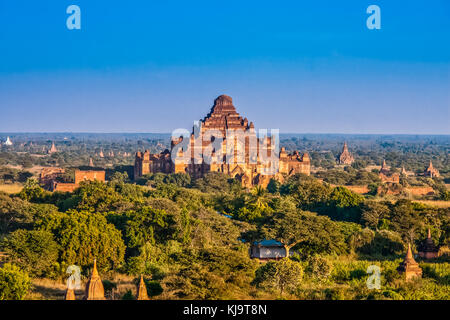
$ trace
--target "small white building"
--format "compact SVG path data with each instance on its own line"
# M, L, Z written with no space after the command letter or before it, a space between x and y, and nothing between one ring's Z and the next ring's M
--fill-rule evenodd
M262 240L264 241L254 242L250 249L250 258L256 258L260 260L277 260L286 257L286 249L284 245L280 242L275 240Z
M8 136L4 144L4 145L8 146L12 146L13 144L9 136Z

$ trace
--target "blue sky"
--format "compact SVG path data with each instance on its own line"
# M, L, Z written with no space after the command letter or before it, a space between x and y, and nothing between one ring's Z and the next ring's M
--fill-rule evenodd
M415 1L233 1L119 1L42 1L1 0L0 8L0 132L170 132L176 128L190 128L193 121L202 118L209 110L215 97L221 94L231 95L239 112L255 123L257 128L278 128L285 133L389 133L450 134L450 2L445 0ZM67 30L66 25L66 7L76 3L81 9L81 30ZM366 7L376 3L381 9L381 30L368 30L366 26Z

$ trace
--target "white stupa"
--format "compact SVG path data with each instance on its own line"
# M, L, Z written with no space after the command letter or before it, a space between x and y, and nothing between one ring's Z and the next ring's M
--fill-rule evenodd
M13 144L9 136L8 136L4 144L4 145L9 146L13 145Z

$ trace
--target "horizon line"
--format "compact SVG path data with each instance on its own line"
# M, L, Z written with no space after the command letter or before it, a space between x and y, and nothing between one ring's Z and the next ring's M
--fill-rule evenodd
M109 132L105 131L101 132L89 131L28 131L10 131L8 132L0 132L0 135L17 134L152 134L171 135L171 132L129 132L125 131L121 132ZM388 135L421 136L450 136L450 133L352 133L320 132L315 133L313 132L280 132L280 135Z

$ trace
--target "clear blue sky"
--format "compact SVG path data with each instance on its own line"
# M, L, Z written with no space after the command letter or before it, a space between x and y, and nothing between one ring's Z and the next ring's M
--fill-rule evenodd
M0 0L0 132L170 132L176 128L191 128L192 121L202 118L209 110L215 97L221 94L231 95L239 112L255 123L257 128L278 128L285 133L385 133L450 134L450 0L409 1L264 1L236 0L220 1L152 1L42 0L38 1ZM81 7L81 30L67 30L66 25L66 9L71 3ZM381 7L381 30L367 30L366 25L366 9L372 3Z

